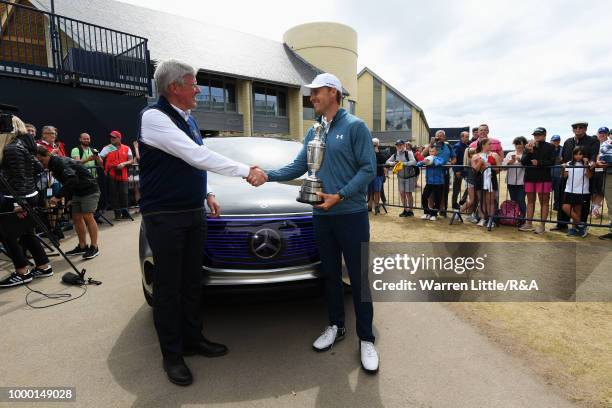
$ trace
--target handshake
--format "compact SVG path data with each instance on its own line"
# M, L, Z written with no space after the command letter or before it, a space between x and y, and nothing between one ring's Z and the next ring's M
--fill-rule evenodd
M246 178L247 182L251 184L252 186L257 187L263 184L268 181L268 177L264 170L263 170L257 166L251 166L250 169L249 174Z

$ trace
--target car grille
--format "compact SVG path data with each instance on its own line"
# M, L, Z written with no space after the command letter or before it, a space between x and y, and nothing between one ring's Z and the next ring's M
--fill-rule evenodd
M278 268L304 265L317 262L319 258L314 236L312 216L278 218L270 217L208 219L208 228L205 249L205 265L213 268L246 269Z

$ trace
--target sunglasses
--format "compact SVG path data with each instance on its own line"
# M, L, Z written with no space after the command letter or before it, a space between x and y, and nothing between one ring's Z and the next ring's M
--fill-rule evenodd
M573 125L572 128L575 129L586 129L586 126L582 125Z

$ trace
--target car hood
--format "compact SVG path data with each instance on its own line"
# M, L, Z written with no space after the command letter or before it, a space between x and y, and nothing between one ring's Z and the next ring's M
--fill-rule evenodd
M312 213L312 206L295 201L302 181L297 180L285 183L270 182L258 187L253 187L240 177L228 177L208 172L208 180L209 190L214 193L221 207L221 216L240 215L264 215L273 214Z

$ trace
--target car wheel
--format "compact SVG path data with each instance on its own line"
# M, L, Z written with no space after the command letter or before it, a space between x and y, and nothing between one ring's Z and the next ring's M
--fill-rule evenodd
M143 283L142 287L143 289L143 293L147 304L152 307L153 305L153 296L150 294L148 292Z

